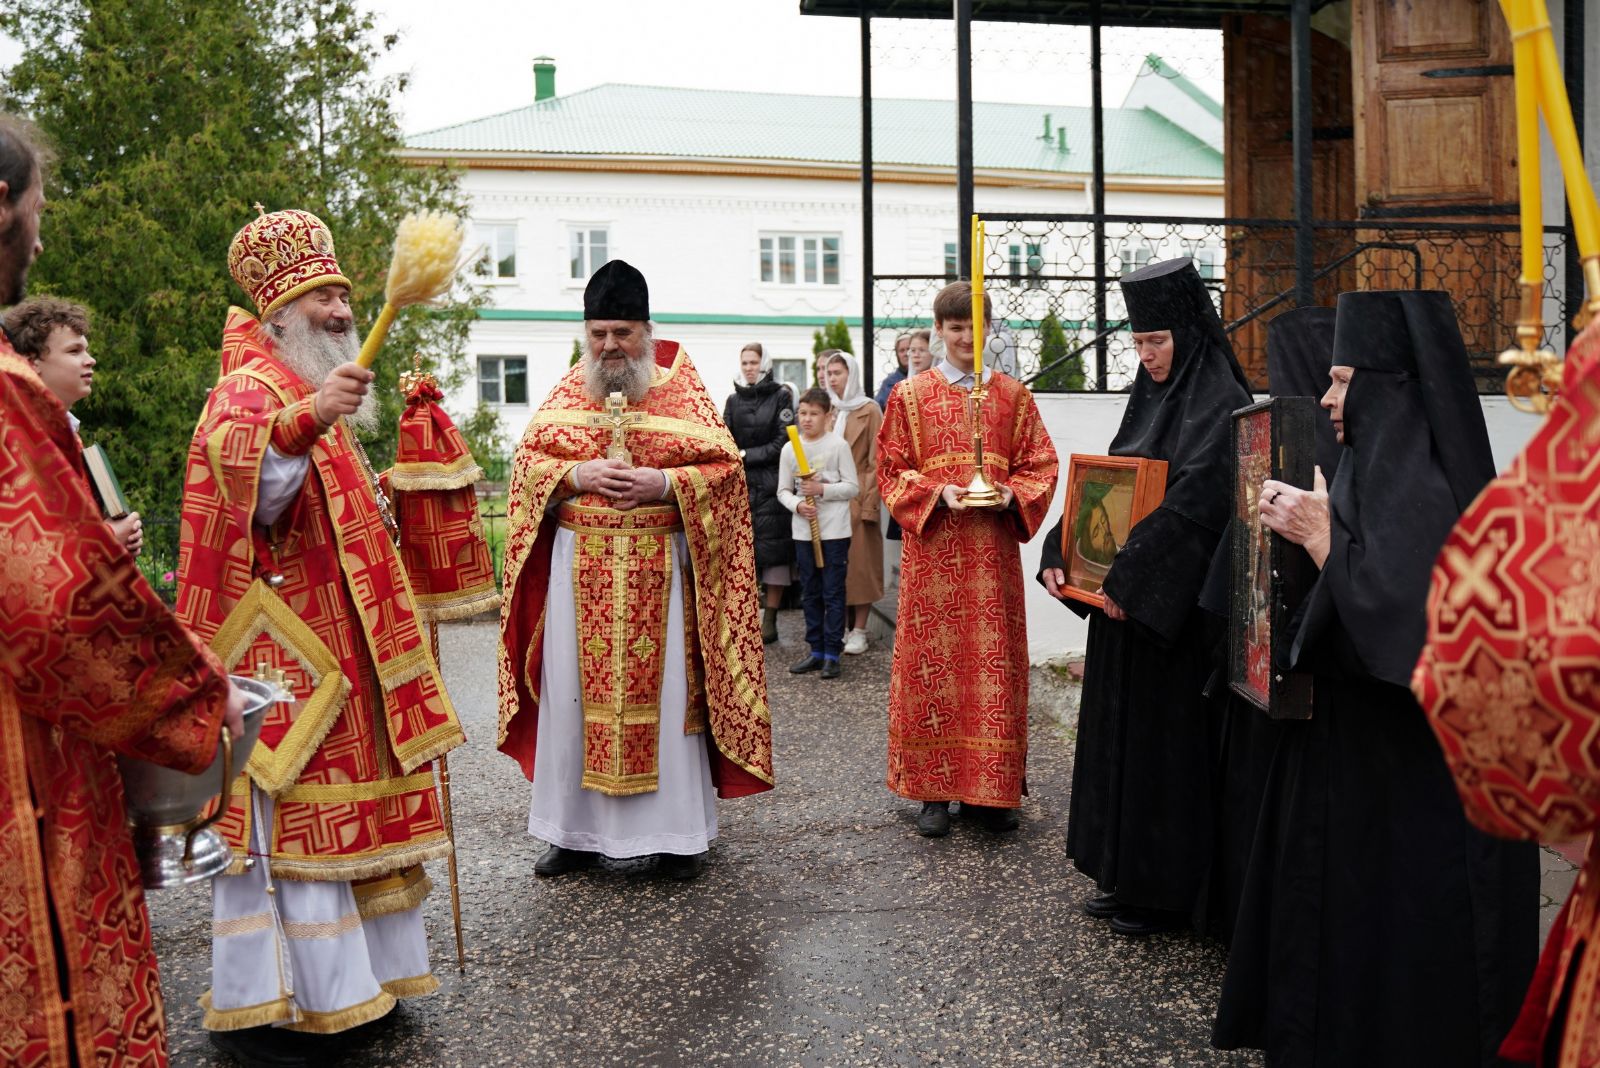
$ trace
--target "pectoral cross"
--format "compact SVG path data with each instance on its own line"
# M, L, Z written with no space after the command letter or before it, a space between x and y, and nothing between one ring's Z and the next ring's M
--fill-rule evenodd
M641 412L627 412L626 399L621 392L613 392L608 396L606 413L589 417L589 425L597 427L609 427L612 435L611 441L606 451L606 459L619 459L632 466L633 458L625 443L625 432L628 427L645 421L645 414Z

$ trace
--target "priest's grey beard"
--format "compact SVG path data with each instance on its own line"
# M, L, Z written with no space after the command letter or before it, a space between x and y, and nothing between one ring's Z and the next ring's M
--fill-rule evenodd
M334 368L355 360L360 352L360 338L354 324L341 333L314 327L306 314L291 305L271 326L276 356L307 384L319 388ZM344 417L352 428L362 434L373 434L378 428L379 412L376 393L369 392L356 412Z
M637 358L628 359L620 370L611 371L603 366L596 341L590 339L584 365L585 391L591 399L603 405L611 392L621 392L631 404L643 400L650 387L654 369L654 347L652 330L647 325L643 332L641 352Z

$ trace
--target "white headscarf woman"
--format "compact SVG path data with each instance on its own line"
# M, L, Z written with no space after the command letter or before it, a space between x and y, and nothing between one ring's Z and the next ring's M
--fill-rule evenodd
M842 439L844 423L849 414L872 400L864 391L859 362L854 356L842 350L834 350L826 366L830 369L836 361L842 361L848 370L842 392L836 391L833 384L833 375L828 375L828 390L834 410L842 414L834 420L833 433Z
M773 357L764 351L764 346L757 342L753 342L744 346L740 353L740 370L733 380L735 387L747 387L760 382L763 377L771 373L773 368ZM747 373L745 358L747 353L753 353L758 357L759 363L753 378Z

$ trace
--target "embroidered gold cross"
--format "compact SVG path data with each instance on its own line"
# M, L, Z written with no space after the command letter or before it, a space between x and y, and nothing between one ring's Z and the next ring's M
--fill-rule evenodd
M622 392L611 392L607 400L607 412L588 417L588 425L598 427L610 427L612 438L606 452L606 459L619 459L631 466L633 458L625 443L625 432L628 427L645 421L645 413L626 411L626 400Z

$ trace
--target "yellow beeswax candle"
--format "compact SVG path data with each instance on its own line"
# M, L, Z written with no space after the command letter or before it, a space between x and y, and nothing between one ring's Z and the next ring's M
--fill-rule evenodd
M974 371L974 382L981 384L983 373L983 357L985 336L984 297L984 224L976 212L972 217L971 320L973 335Z
M787 432L794 451L798 473L803 477L810 477L811 470L803 448L798 428L794 426L788 426Z

